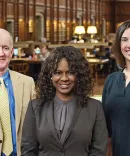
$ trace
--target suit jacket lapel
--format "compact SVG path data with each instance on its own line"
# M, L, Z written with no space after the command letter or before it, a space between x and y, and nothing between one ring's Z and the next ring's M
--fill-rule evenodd
M61 145L61 144L58 137L55 127L54 122L54 113L53 102L51 101L49 105L48 107L47 105L47 119L51 130L53 134L53 135L60 145Z
M24 82L20 81L20 75L15 74L15 72L11 71L10 70L10 75L12 82L13 89L14 93L15 103L15 111L16 125L16 134L17 134L20 122L20 120L22 109L22 103L23 99L22 101L23 95L23 83Z
M0 123L0 154L1 156L2 148L3 136L2 126L1 125L1 121Z
M80 102L80 100L78 99L76 105L76 107L75 111L74 116L70 125L68 129L67 128L65 123L65 127L62 135L61 142L63 145L69 136L72 130L75 125L78 118L81 110L82 108Z

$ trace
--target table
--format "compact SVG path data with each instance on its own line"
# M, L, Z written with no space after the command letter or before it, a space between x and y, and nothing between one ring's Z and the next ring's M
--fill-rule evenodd
M21 61L25 62L29 64L29 76L31 76L35 79L36 79L38 78L34 78L34 74L35 72L35 75L39 75L37 74L40 72L42 61L40 59L36 59L20 58L12 58L11 61L12 64L16 62L21 62ZM105 59L93 58L94 57L90 58L91 57L87 58L86 56L86 58L88 61L92 70L92 74L93 73L95 78L96 78L97 81L98 77L98 73L96 69L97 69L97 65L100 64L104 64L109 62L109 59ZM34 68L37 68L35 71ZM35 76L36 77L38 76Z
M42 62L40 59L35 59L21 58L12 58L10 62L9 68L13 70L15 69L11 68L15 65L13 64L20 64L24 63L25 65L25 62L28 66L28 72L27 73L29 74L26 74L30 76L35 80L33 81L37 81L39 73L40 73ZM18 69L17 72L20 72Z
M86 56L86 58L90 64L104 64L109 62L109 59L105 59L93 58L87 58Z
M105 64L109 62L109 59L105 59L93 58L86 58L88 61L92 70L92 74L93 74L96 80L98 80L98 75L97 66L100 64Z
M27 63L40 64L43 62L39 59L35 59L23 58L13 58L10 60L12 64L12 62L21 62L22 62L22 61Z

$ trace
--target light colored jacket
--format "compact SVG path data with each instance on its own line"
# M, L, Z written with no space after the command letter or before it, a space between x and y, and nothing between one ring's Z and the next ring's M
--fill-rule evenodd
M15 105L16 127L17 151L17 156L20 156L21 154L21 145L22 127L24 119L28 104L30 100L35 98L36 97L35 90L35 86L34 82L32 78L27 76L14 71L9 70L10 75L12 82L13 89L14 93ZM0 152L1 154L3 139L3 135L1 126L1 122L0 125Z

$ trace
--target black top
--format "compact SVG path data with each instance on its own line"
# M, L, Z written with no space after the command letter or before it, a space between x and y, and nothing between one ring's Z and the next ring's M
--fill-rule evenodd
M120 71L112 73L110 76L109 75L105 83L102 100L108 127L109 135L112 139L113 152L113 156L130 156L130 82L125 88L125 76L123 72L121 71Z

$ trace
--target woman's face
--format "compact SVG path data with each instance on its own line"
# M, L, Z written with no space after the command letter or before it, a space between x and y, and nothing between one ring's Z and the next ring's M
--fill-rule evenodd
M75 88L76 80L76 74L71 72L69 69L68 63L66 59L64 58L58 63L58 67L56 71L53 75L52 78L52 82L54 86L56 89L56 94L60 99L65 100L69 99L73 94L73 89Z
M122 35L121 40L121 51L123 55L125 58L126 62L130 62L130 28L126 29Z
M42 47L42 51L41 49L43 55L44 55L48 52L47 51L46 47Z

